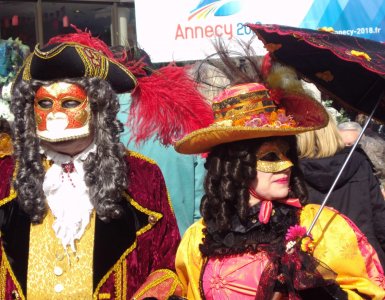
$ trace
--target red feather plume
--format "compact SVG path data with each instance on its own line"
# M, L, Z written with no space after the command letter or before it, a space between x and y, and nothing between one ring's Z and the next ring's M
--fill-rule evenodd
M267 53L263 58L261 68L261 73L263 77L264 81L267 78L271 70L272 66L272 62L271 58L270 53Z
M69 25L77 32L73 33L65 34L53 37L48 41L47 45L54 44L66 43L71 42L78 43L82 45L90 47L102 52L106 56L114 61L114 56L112 52L109 48L107 44L97 37L93 37L91 31L86 31L88 30L83 31L77 28L74 24Z
M132 134L132 139L137 143L145 140L155 135L165 145L171 144L182 137L186 134L209 125L213 122L213 115L211 107L197 89L197 83L190 78L185 67L179 67L172 64L155 71L153 70L151 75L147 75L144 67L148 67L143 59L135 59L128 61L127 53L120 53L120 57L113 53L105 43L97 37L93 37L90 31L83 31L71 24L71 26L77 32L73 33L56 36L50 39L48 44L52 44L74 42L93 48L101 52L110 59L121 63L137 77L138 84L132 93L132 102L127 125L131 127Z
M132 128L133 140L138 143L154 135L165 145L171 144L185 135L195 130L205 127L214 122L212 108L197 89L197 83L188 76L186 67L179 67L173 64L167 66L155 71L150 76L138 78L138 85L132 93L133 100L129 114L128 125Z

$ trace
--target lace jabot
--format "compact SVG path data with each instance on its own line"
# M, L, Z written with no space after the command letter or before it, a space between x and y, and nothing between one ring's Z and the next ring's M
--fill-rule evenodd
M96 151L96 145L93 143L81 153L73 157L52 151L41 146L40 152L46 156L48 160L52 162L52 166L47 171L44 179L43 188L47 201L49 207L55 218L53 225L53 229L57 237L61 240L62 244L65 249L69 246L73 252L76 252L75 241L80 239L89 223L93 205L89 196L89 191L84 179L85 174L83 164L89 154Z

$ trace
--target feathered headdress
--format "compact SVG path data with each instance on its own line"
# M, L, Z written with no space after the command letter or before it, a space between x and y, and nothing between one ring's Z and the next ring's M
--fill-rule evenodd
M322 105L314 99L304 89L294 70L277 64L273 64L267 55L263 60L255 55L249 43L241 43L244 53L236 53L227 49L223 43L219 42L215 45L217 53L216 59L210 57L203 62L217 68L228 80L228 84L218 96L213 99L212 108L215 120L211 125L193 132L184 137L175 144L175 149L179 152L189 154L206 152L216 145L236 141L263 137L292 135L326 126L329 117Z

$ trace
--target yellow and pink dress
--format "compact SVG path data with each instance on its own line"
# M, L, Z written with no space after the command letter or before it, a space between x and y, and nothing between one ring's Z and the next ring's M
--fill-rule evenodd
M179 277L185 289L185 296L189 299L201 299L214 300L230 299L234 300L261 299L265 291L261 291L261 287L267 288L264 282L268 274L274 274L271 270L273 266L270 251L249 252L223 256L211 257L203 257L199 249L204 235L205 223L201 220L192 225L186 232L178 249L176 260L176 269ZM324 208L312 231L313 245L312 257L333 271L328 273L321 273L325 280L332 279L337 283L348 299L385 299L385 277L376 252L368 242L366 238L354 224L347 218L331 208ZM307 228L318 211L319 205L309 204L299 210L299 225ZM289 293L281 299L299 299ZM294 278L297 286L306 285L298 278ZM329 274L334 274L334 278L327 278ZM277 282L281 281L278 275ZM282 258L281 263L285 264Z

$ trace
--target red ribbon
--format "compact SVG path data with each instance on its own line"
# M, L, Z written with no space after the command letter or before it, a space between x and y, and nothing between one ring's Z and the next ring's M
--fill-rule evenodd
M298 198L284 198L286 199L272 200L271 201L262 199L261 202L261 206L259 214L259 221L264 224L268 223L270 219L272 211L272 201L275 201L281 203L299 208L301 208L302 207L300 202ZM255 190L249 187L249 191L251 195L257 199L261 199L261 197L257 194Z
M74 164L72 161L68 163L61 164L62 170L63 168L64 173L70 173L74 172L75 168Z

